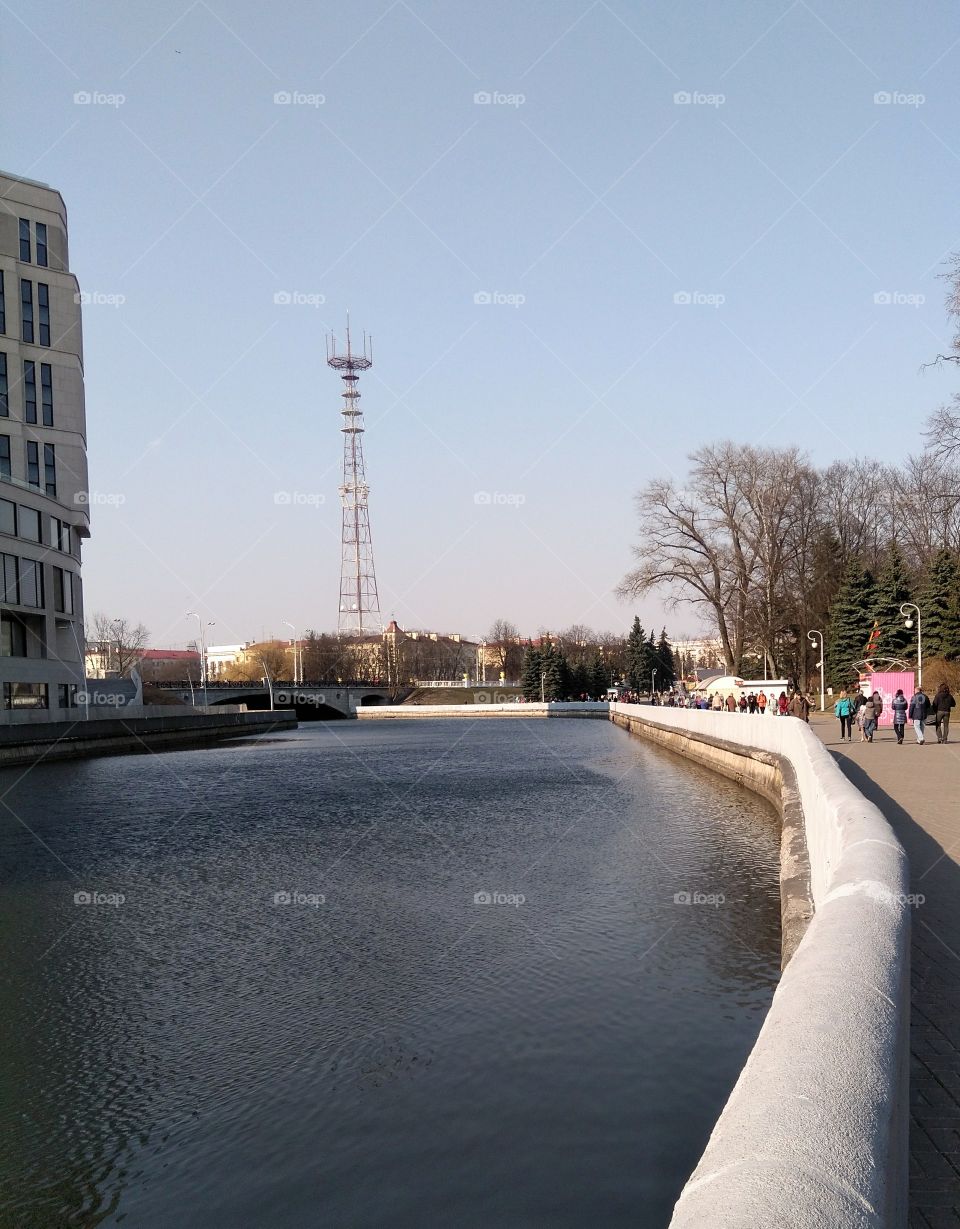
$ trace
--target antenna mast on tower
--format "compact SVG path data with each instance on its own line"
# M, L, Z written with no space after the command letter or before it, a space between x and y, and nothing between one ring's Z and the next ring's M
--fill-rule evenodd
M344 442L343 463L343 482L339 489L342 503L342 543L338 634L356 636L381 632L382 628L374 564L368 505L369 488L366 481L362 442L364 430L362 412L359 406L360 394L357 388L358 373L372 367L372 341L364 332L361 354L352 353L349 314L347 319L345 352L338 351L336 338L332 334L327 340L327 364L340 373L345 386L342 409Z

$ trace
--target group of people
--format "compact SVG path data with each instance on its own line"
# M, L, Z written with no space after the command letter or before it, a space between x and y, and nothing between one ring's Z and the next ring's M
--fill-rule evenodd
M764 691L743 693L738 698L732 691L724 697L719 691L711 694L679 695L671 694L660 699L660 703L673 707L684 707L718 712L743 713L754 715L764 715L769 712L775 715L794 716L808 722L811 704L802 691L797 690L788 695L782 690L778 698L772 694L768 697Z
M907 700L902 689L898 689L891 701L893 725L897 743L903 744L907 721L912 721L918 746L925 743L925 728L932 717L938 743L948 743L950 714L956 702L947 683L942 682L931 700L919 685L911 698ZM859 692L851 694L843 690L834 706L835 715L839 718L841 727L841 740L852 741L852 730L855 723L860 733L860 741L872 743L879 724L884 705L883 697L875 690L870 696Z

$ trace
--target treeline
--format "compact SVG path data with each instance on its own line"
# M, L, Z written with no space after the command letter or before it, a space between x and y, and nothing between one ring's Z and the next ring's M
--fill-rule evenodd
M652 632L646 635L639 619L635 618L630 634L626 638L607 635L597 639L582 628L553 638L545 636L525 649L521 663L520 684L524 698L531 701L557 701L602 698L611 686L624 683L631 691L647 692L654 686L657 691L667 691L678 681L674 656L665 627L657 640Z
M731 674L795 678L807 684L820 658L807 633L825 633L827 680L839 686L855 676L857 663L867 658L916 660L917 628L907 629L899 606L912 601L920 607L925 656L957 657L960 645L960 470L944 450L931 448L898 467L865 460L839 462L819 470L796 448L777 449L723 442L698 449L683 482L655 479L639 492L640 535L635 551L637 565L620 586L624 595L641 596L657 588L675 602L696 606L719 637L725 669Z

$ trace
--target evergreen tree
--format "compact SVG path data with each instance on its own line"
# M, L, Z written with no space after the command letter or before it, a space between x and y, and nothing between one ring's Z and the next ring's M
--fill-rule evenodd
M904 558L895 540L890 545L877 579L874 594L873 616L879 626L880 634L877 655L881 657L904 657L909 655L910 647L916 645L916 629L908 629L904 626L905 618L900 609L902 604L910 600L910 579Z
M570 689L574 699L579 700L582 695L591 695L591 679L589 666L584 662L579 662L570 669Z
M959 596L957 590L960 583L960 570L955 559L949 550L941 548L930 562L925 580L917 601L921 612L922 626L922 642L924 653L931 658L939 656L955 656L960 644L960 628L950 614Z
M638 692L644 689L649 679L649 674L647 670L647 656L644 632L639 617L635 616L632 628L627 640L627 682L631 690Z
M590 685L589 690L592 697L601 699L605 697L609 682L609 672L602 655L597 651L590 665Z
M834 687L847 686L856 681L857 672L854 663L864 658L868 639L873 626L873 612L875 605L873 576L857 558L852 558L845 568L838 591L830 610L829 626L826 632L827 644L826 670L828 679Z
M565 660L560 652L552 644L542 651L541 660L541 666L543 677L543 696L546 701L559 701L565 699L565 676L568 672Z
M676 671L673 654L665 627L661 631L660 638L656 648L657 668L657 685L659 690L666 691L672 689L676 681Z
M940 643L940 654L944 659L953 660L960 658L960 567L958 567L958 574L951 593L948 599L943 631Z
M525 699L529 701L539 701L541 696L541 685L542 657L541 650L531 645L525 651L521 667L521 690Z

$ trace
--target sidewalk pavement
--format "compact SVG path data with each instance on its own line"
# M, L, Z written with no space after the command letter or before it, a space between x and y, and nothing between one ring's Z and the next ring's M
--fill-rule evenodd
M960 729L955 743L937 744L935 730L928 728L926 746L917 746L911 724L903 745L897 745L892 728L879 730L872 744L861 743L855 729L852 742L841 742L839 720L827 714L812 716L811 724L850 781L884 813L907 852L910 863L910 892L926 898L912 913L912 940L910 1188L910 1229L960 1228L960 788Z

